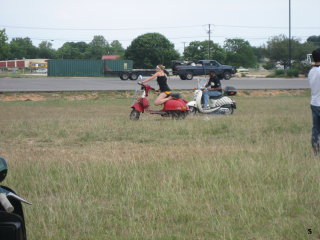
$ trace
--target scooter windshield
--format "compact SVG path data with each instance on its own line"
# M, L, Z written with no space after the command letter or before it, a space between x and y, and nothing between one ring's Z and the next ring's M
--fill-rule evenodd
M141 97L144 91L144 90L141 89L141 87L137 88L136 87L134 94L133 93L132 98L136 99Z
M202 89L206 87L205 86L208 81L208 79L204 78L200 79L198 79L198 89Z

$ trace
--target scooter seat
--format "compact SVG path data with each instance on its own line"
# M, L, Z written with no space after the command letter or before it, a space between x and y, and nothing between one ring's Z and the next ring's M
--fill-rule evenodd
M181 98L181 94L179 93L171 93L170 96L177 99L177 98Z
M223 95L218 95L220 96L210 96L209 99L214 99L215 100L219 99L223 97Z

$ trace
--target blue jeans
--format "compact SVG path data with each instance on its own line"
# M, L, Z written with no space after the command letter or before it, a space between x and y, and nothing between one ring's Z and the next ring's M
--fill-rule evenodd
M320 107L311 105L312 117L313 126L312 129L312 136L311 141L312 145L315 155L319 155L320 157L320 146L319 142L320 138Z
M222 93L218 91L204 91L202 97L204 106L207 106L209 103L209 97L217 97L222 95Z

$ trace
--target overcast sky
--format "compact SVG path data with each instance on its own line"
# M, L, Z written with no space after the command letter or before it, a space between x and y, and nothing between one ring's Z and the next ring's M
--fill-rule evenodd
M281 34L289 35L289 0L157 0L85 0L61 0L39 1L14 0L9 1L1 0L0 29L5 28L10 41L14 37L30 37L35 47L43 40L51 41L55 49L59 48L66 42L71 41L75 42L84 41L88 43L92 40L94 35L102 35L109 43L114 40L119 40L125 48L137 37L145 33L154 32L161 33L170 41L175 44L175 48L181 52L191 41L203 41L209 38L208 29L211 24L211 39L222 46L225 38L242 38L248 40L252 46L259 46L267 42L270 37ZM304 42L310 35L320 35L320 0L291 0L291 12L292 36Z

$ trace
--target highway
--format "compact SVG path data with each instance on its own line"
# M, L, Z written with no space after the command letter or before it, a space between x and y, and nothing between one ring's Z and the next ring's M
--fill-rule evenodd
M44 92L67 91L90 91L113 90L135 90L137 87L137 81L128 80L124 81L117 78L105 78L83 77L61 77L57 78L44 76L42 77L14 78L0 78L0 92ZM222 80L222 86L233 86L239 89L305 89L309 88L309 84L307 78L294 78L290 79L278 78L232 78L229 80ZM197 85L198 79L205 79L202 77L196 77L192 80L181 80L177 77L169 77L168 82L169 86L173 89L192 89L198 86ZM156 80L150 80L150 85L157 88Z

